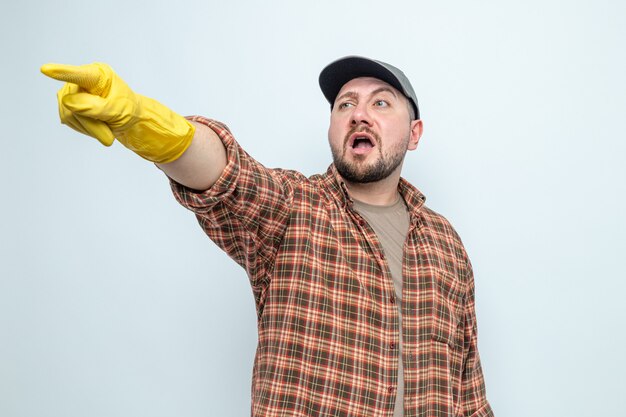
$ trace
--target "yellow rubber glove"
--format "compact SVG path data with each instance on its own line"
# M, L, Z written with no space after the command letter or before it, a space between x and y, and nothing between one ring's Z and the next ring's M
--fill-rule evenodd
M134 93L120 77L107 65L100 62L86 65L76 66L57 64L46 64L41 67L41 72L52 78L66 82L57 95L61 122L84 134L94 137L106 146L110 146L116 138L126 147L148 160L158 163L165 163L173 161L180 157L191 143L195 132L195 127L185 119L157 101Z

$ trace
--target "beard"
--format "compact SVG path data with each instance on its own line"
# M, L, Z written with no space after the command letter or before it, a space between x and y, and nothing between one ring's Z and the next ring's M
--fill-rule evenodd
M380 136L366 127L362 127L353 129L345 136L342 149L336 149L331 145L331 151L334 164L338 172L344 180L354 183L370 183L380 181L391 175L402 163L407 151L408 137L389 151L391 152L387 154L383 154ZM346 145L351 135L356 132L366 132L372 136L375 140L375 150L378 154L376 160L370 163L360 162L357 157L357 161L348 161L346 157Z

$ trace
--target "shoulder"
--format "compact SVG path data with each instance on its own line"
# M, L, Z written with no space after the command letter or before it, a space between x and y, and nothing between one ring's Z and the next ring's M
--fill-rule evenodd
M437 212L429 207L425 205L421 207L420 213L423 223L430 228L432 228L434 231L443 235L448 235L456 240L461 240L460 237L451 223L445 216Z
M470 260L460 236L454 227L448 219L439 213L424 205L420 211L420 220L421 226L419 230L423 238L427 240L429 244L433 246L456 264L465 268L470 266Z

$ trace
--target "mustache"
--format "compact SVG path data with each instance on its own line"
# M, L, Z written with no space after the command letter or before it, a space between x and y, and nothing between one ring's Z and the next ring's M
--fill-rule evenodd
M360 125L361 126L356 126L350 129L347 133L344 139L344 148L349 141L351 136L356 133L366 133L374 139L376 146L379 146L381 141L380 136L372 130L366 126Z

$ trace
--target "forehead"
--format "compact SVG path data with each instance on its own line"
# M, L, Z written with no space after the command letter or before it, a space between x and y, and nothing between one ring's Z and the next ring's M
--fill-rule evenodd
M405 97L402 93L389 84L379 79L371 77L359 77L351 80L344 84L337 95L339 97L348 92L355 93L359 95L366 95L376 90L380 90L382 87L390 90L398 97Z

